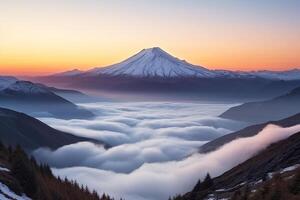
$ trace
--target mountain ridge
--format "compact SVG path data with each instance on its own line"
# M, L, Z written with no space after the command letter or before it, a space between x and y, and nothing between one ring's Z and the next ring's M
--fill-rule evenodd
M65 73L46 76L34 77L28 79L46 84L52 86L91 91L103 94L120 94L145 96L149 95L153 96L157 94L166 99L182 98L219 101L232 101L236 102L255 101L275 97L283 94L290 90L300 86L300 74L297 69L285 72L278 72L270 76L266 76L267 71L261 72L249 72L222 70L212 70L199 66L191 64L181 59L174 57L158 47L143 50L134 55L122 62L105 67L95 68L82 72L77 70L65 72ZM294 76L288 76L284 73L291 74L297 74ZM286 77L293 77L292 79Z
M96 68L86 71L83 75L89 76L93 76L101 74L111 75L116 76L121 75L143 77L180 77L184 76L201 77L215 77L216 73L205 68L200 66L193 65L185 61L175 57L166 52L157 46L152 48L144 49L136 54L121 62L116 64L101 68Z
M95 117L93 113L80 107L58 95L57 95L48 88L40 84L36 84L29 81L25 81L14 78L0 77L0 106L3 107L36 116L48 116L50 115L55 117L68 119L73 118L88 118Z
M42 122L38 120L23 113L0 107L0 139L5 145L9 145L13 146L20 145L27 150L31 150L42 147L46 147L51 149L55 149L65 145L85 141L93 141L93 140L82 137L77 136L60 131L50 127Z
M95 76L102 75L144 77L163 77L167 78L174 77L187 77L210 78L221 78L219 77L228 78L263 78L273 80L300 80L300 69L296 68L290 70L282 71L259 70L257 71L241 71L219 70L211 70L201 66L195 65L171 55L159 47L153 47L144 49L130 57L118 63L103 67L96 67L86 71L83 71L76 69L50 75L48 76L56 76L60 77L67 76Z
M257 101L245 103L231 108L226 111L219 116L224 118L253 123L261 123L270 120L278 120L295 114L300 112L300 87L298 87L285 94L268 100L261 101Z

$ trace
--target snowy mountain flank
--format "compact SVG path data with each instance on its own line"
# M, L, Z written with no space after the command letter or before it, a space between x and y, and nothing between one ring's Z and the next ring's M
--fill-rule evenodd
M103 74L116 76L117 75L125 75L143 77L182 77L186 76L203 77L216 77L218 74L205 68L193 65L185 61L172 56L158 47L153 47L155 48L144 49L135 55L120 63L112 65L107 67L101 68L95 68L86 72L89 76Z
M55 77L76 77L81 76L86 77L90 77L102 75L115 76L126 76L144 78L151 78L155 77L166 78L187 77L202 78L245 78L250 79L257 78L261 78L273 80L300 80L300 69L295 69L287 71L253 71L249 72L222 70L210 70L206 68L188 63L188 62L175 57L158 47L154 47L152 48L144 49L131 57L119 63L104 67L97 67L87 71L83 71L76 69L51 75Z

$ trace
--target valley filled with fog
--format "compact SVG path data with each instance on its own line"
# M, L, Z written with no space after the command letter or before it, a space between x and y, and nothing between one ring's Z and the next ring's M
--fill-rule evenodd
M220 175L238 164L243 162L271 144L289 136L300 130L300 125L288 128L283 128L273 125L269 125L256 136L238 139L228 143L217 150L206 154L199 154L199 147L205 143L219 137L238 130L249 124L245 123L216 117L234 105L232 104L156 102L99 102L79 105L94 112L98 116L91 120L74 119L70 120L51 118L39 118L44 122L57 129L102 142L106 145L97 144L90 142L81 142L64 146L55 150L40 148L34 151L33 155L41 162L50 164L55 175L78 181L80 184L87 185L90 189L94 189L101 193L108 193L117 199L122 198L133 200L163 200L180 193L185 193L191 190L199 179L209 173L214 177Z
M245 127L248 124L216 117L235 104L209 103L198 103L192 102L186 103L164 102L98 102L79 105L92 111L98 116L91 120L75 119L67 120L52 118L39 118L45 123L57 129L69 132L75 135L94 139L105 143L106 147L89 142L82 142L65 146L53 151L42 148L35 151L34 155L39 161L49 163L57 175L79 180L81 184L85 184L102 192L106 192L117 197L124 197L128 199L165 199L179 191L186 192L194 185L195 181L211 170L216 173L222 171L223 165L219 165L218 169L213 169L208 160L202 163L203 170L197 169L197 175L193 178L181 179L185 176L196 171L184 169L188 167L195 167L200 163L195 160L201 159L197 153L201 145L214 139ZM216 160L211 162L220 162Z

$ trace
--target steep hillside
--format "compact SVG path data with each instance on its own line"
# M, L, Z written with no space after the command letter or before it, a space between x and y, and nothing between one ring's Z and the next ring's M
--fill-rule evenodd
M0 199L3 200L70 200L112 200L108 195L103 195L101 198L94 190L93 192L73 181L57 178L53 175L49 166L37 164L34 158L29 159L23 150L19 147L12 149L8 149L0 143Z
M300 133L296 133L287 139L274 144L251 158L228 171L216 178L212 179L208 176L203 182L199 182L192 191L182 196L179 196L173 199L180 200L194 200L209 199L213 200L222 198L231 199L269 199L273 194L273 197L279 200L290 199L300 199L300 168L298 171L294 171L300 163ZM281 185L277 185L278 180L280 180ZM272 193L278 189L278 193L274 194ZM262 196L264 191L265 198ZM275 175L274 171L279 175ZM268 187L268 191L264 190Z
M32 150L41 147L47 147L53 149L59 148L59 147L77 142L90 140L90 139L79 137L63 132L57 130L50 127L36 119L22 113L16 112L8 109L0 108L0 140L6 145L10 145L15 146L18 144L27 150Z

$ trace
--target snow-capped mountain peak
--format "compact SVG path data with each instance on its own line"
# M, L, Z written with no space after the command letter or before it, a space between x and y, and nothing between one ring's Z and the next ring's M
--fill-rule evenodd
M5 91L9 91L18 92L20 95L21 93L28 94L47 94L52 93L44 87L42 87L38 85L28 81L16 81L16 82L12 84L5 88Z
M39 84L37 84L27 81L18 80L17 78L8 76L0 76L0 92L1 94L6 93L10 93L12 92L22 94L49 94L50 92L46 87L42 86Z
M184 60L175 57L158 47L154 47L152 48L144 49L131 57L119 63L104 67L97 67L87 71L81 71L77 69L52 75L52 77L65 77L69 78L78 77L98 77L99 75L136 77L141 78L150 78L154 77L165 78L172 78L183 77L187 78L191 77L204 78L215 78L238 79L249 79L260 78L272 80L300 80L300 69L296 69L285 71L253 71L249 72L245 71L216 70L210 70L203 67L191 64Z
M203 77L215 77L216 73L205 68L199 66L193 65L183 60L174 57L158 47L153 47L155 48L144 49L138 53L124 61L107 67L101 68L94 68L86 73L91 76L103 74L116 76L121 75L133 76L140 77L184 77L188 76Z

